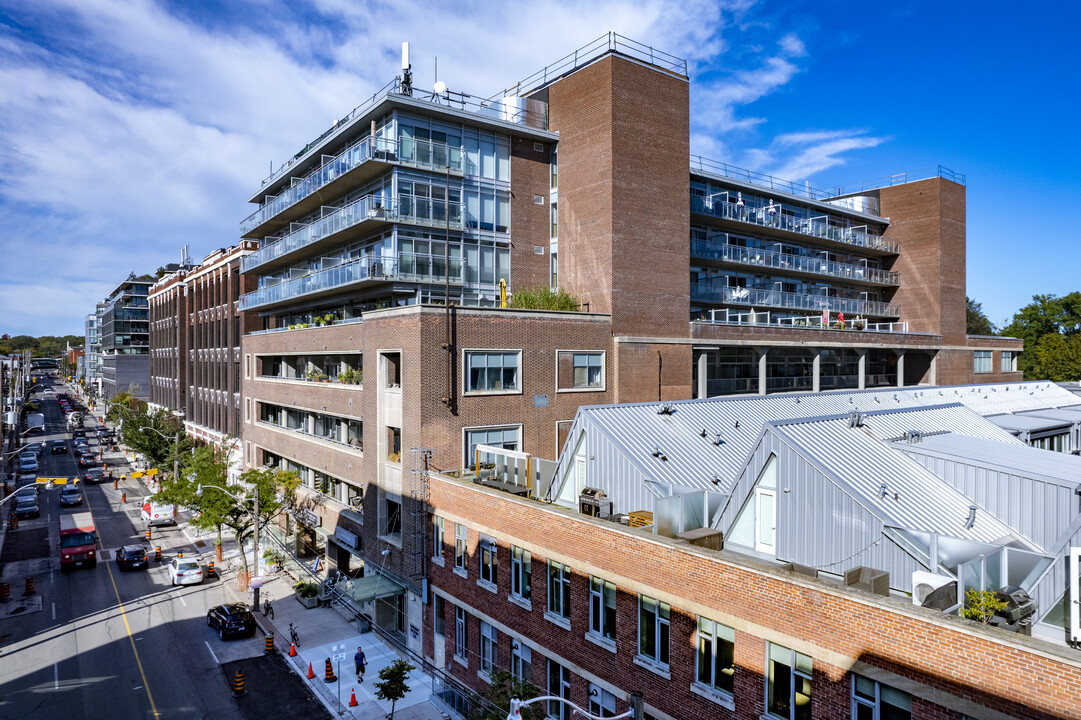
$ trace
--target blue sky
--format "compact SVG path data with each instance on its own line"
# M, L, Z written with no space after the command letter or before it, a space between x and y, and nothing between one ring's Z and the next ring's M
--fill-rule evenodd
M693 153L825 188L886 179L899 172L924 177L941 165L968 176L968 291L999 324L1038 293L1064 294L1081 288L1072 259L1081 235L1081 144L1077 137L1081 60L1076 30L1081 24L1081 2L905 2L871 5L848 2L610 0L599 2L353 2L348 0L181 2L126 0L0 0L0 334L82 334L83 316L132 270L141 274L178 259L185 244L196 259L238 241L238 223L252 211L245 201L266 173L397 74L401 40L411 41L417 85L430 87L437 56L441 78L453 89L487 97L610 30L690 60Z

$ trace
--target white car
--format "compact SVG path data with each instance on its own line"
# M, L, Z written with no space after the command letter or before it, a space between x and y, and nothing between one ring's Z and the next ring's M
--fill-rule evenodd
M156 502L154 496L150 495L143 498L142 511L142 518L147 526L174 524L176 521L176 507L172 504Z
M199 563L195 560L179 558L174 558L169 564L170 580L172 585L179 585L200 584L203 580L203 571Z

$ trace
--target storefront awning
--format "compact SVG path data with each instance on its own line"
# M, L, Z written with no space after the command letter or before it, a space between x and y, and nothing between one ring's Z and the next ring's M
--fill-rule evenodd
M378 599L400 595L405 592L405 587L386 575L372 574L352 581L352 596L354 603L363 604Z

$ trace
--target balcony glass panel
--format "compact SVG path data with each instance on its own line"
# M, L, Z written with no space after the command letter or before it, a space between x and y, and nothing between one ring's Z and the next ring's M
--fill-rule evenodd
M890 285L899 285L899 276L896 272L804 256L781 253L720 243L691 241L691 257L709 259L786 271L820 274L838 278Z
M692 283L690 287L691 300L695 301L767 308L780 308L820 313L825 310L831 313L847 313L853 319L858 316L881 317L899 317L900 313L897 305L879 301L841 298L767 290L720 286L698 283Z
M738 206L734 192L720 191L706 197L691 194L691 212L724 219L747 223L761 227L774 228L808 236L891 253L897 253L896 242L851 225L847 219L832 216L813 209L774 202L771 207L770 202L748 195L743 198L744 206Z

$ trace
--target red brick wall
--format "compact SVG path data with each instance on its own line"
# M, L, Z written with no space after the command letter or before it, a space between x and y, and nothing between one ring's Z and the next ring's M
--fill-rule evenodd
M434 588L507 626L512 632L625 691L642 689L647 704L676 717L731 717L715 705L687 692L694 671L693 622L700 613L736 628L736 718L757 718L763 714L766 640L812 655L814 668L813 718L847 717L851 662L889 673L916 693L913 717L959 718L943 704L977 717L991 717L986 708L1019 718L1079 718L1075 691L1081 681L1081 661L1069 650L907 605L904 601L846 592L827 583L800 579L731 554L701 551L681 543L585 518L564 510L433 475L430 504L446 519L446 568L430 567ZM637 594L641 592L672 603L670 681L631 662L637 650ZM582 640L588 624L588 576L592 572L618 584L617 654ZM542 618L546 606L545 559L549 556L570 564L575 573L571 593L571 632ZM511 543L533 551L533 593L531 613L508 601ZM478 586L477 540L481 531L496 536L500 545L498 594ZM449 659L453 651L453 609L448 607L448 665L461 680L483 690L476 674L477 618L471 618L470 665L468 672ZM470 525L468 579L452 573L454 520ZM534 678L543 686L544 652L532 652ZM510 659L510 638L500 633L500 663ZM585 679L574 680L579 698L584 693Z
M550 285L549 267L550 221L550 168L549 147L548 143L541 143L542 150L535 149L533 140L514 137L511 146L511 170L512 186L511 209L511 228L513 241L511 251L511 291L527 288L546 287ZM537 205L534 201L535 194L543 197L543 203ZM543 248L543 254L535 254L535 245Z

